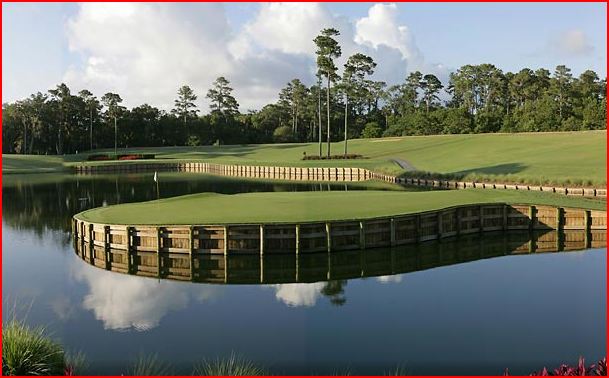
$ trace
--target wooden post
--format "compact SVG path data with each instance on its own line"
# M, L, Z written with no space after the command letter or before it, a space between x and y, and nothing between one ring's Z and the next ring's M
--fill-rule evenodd
M109 242L110 236L110 226L105 225L104 228L104 263L105 269L109 270L110 268L109 264L110 244L110 240Z
M81 256L84 257L84 253L85 237L85 233L84 228L85 230L85 226L84 222L81 222L80 225L80 240L81 252Z
M162 228L158 227L156 228L157 234L157 277L161 279L162 267L162 254L161 256L162 248L162 238L161 229Z
M229 252L229 248L228 244L229 240L229 233L228 235L229 228L226 224L224 227L224 255L227 256Z
M529 230L533 230L534 229L535 217L535 206L531 205L530 207L529 205Z
M301 225L297 224L295 226L295 252L297 256L296 258L298 259L298 255L300 250L300 226Z
M89 236L89 259L91 264L94 265L94 238L93 225L94 224L90 223L88 232Z
M191 282L195 282L195 266L194 268L195 260L195 256L196 255L192 254L189 256L190 264L190 278Z
M530 232L529 250L530 255L531 254L535 253L536 243L535 237L533 232Z
M442 211L438 211L437 214L437 236L438 240L442 239L443 233L443 218Z
M366 242L365 241L365 231L364 222L362 221L359 222L360 230L360 249L364 249L365 247Z
M360 272L360 277L364 277L365 273L365 249L362 249L360 252L360 268L361 274Z
M395 246L396 244L396 238L395 223L396 223L394 218L391 218L390 223L390 244L391 246Z
M559 252L563 251L564 247L564 232L560 230L557 229L556 232L556 251Z
M331 255L329 251L328 250L327 257L327 279L329 282L332 278L331 271Z
M189 255L191 255L192 256L194 252L194 226L191 225L189 228Z
M131 248L132 250L131 241L131 227L127 225L126 230L126 240L127 260L127 273L131 275L131 267L132 263L131 258Z
M260 258L260 282L261 284L264 283L264 257L261 253Z
M480 205L479 208L479 232L481 235L484 231L484 210L482 205Z
M555 210L557 210L556 219L556 230L560 232L563 228L563 209L560 207L559 207Z
M590 210L585 210L584 214L585 242L585 248L591 248L591 241L592 237L591 232L591 222L592 224L591 218L591 214Z
M295 259L295 282L299 282L299 256L300 255L296 254Z
M461 208L459 207L457 207L456 212L456 228L457 236L461 236L462 221Z
M259 234L260 242L260 255L261 257L264 253L264 238L265 234L264 225L262 224L260 224L260 236Z
M420 243L421 241L422 234L421 221L421 215L419 214L417 214L415 218L415 227L416 243Z
M326 222L326 230L327 248L327 252L331 252L331 245L332 241L331 236L331 227L330 222Z
M503 207L503 212L502 227L505 232L508 228L508 206L504 204Z
M228 282L228 255L226 252L224 255L224 283L227 284Z

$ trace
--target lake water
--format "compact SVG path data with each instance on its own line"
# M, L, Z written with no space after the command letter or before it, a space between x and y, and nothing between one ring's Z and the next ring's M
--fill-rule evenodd
M591 363L606 355L607 277L606 248L552 253L526 253L531 234L499 234L412 245L399 248L300 256L266 256L262 259L236 256L208 258L227 268L221 271L210 269L205 278L191 282L126 275L91 266L75 253L70 232L70 218L77 212L97 206L154 199L157 193L151 174L117 176L3 176L2 251L3 320L14 307L29 306L27 324L46 325L68 350L81 350L91 360L90 374L129 374L129 363L142 353L172 361L178 373L190 374L192 364L205 358L227 357L234 352L269 368L272 374L384 374L402 367L401 371L415 375L499 375L509 366L511 375L528 374L545 366L556 367L564 362L574 364L581 354ZM360 184L301 184L227 179L206 175L161 173L161 197L210 191L229 194L252 191L359 190L368 188ZM541 234L532 236L538 241L553 235Z

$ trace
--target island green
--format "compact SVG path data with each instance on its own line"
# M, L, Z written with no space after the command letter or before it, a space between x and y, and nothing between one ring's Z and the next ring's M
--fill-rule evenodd
M359 219L414 213L460 205L482 203L502 203L547 205L605 210L607 202L577 197L570 197L538 192L502 190L468 189L463 190L414 192L409 193L386 191L306 192L260 193L249 193L230 195L224 195L213 193L202 193L140 203L124 204L92 209L77 214L76 218L85 221L107 224L142 225L191 225L306 222Z

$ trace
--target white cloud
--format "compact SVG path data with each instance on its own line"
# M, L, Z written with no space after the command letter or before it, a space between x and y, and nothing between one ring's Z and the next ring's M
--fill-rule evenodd
M566 56L587 56L593 51L593 47L588 44L588 39L586 33L580 29L575 29L571 30L555 32L550 36L548 42L549 48L555 53Z
M276 299L283 302L290 307L311 307L315 305L321 293L321 291L325 285L325 282L319 282L315 283L311 283L307 284L303 283L283 284L274 285L276 292Z
M224 289L220 286L202 285L165 280L158 281L153 279L111 272L87 265L75 258L71 271L72 275L79 281L83 281L89 286L89 292L84 298L82 305L83 309L93 311L97 320L102 321L105 329L120 330L148 330L157 327L164 316L171 311L187 308L191 297L199 301L204 301L216 299L222 294Z
M313 84L315 68L315 46L313 40L324 27L336 27L342 34L337 38L344 53L337 63L340 68L351 54L361 52L372 56L378 64L374 79L394 84L403 81L409 70L437 73L447 71L441 67L427 63L416 45L408 26L398 24L399 11L396 5L373 5L367 16L353 23L342 15L334 15L324 3L279 3L261 4L258 13L243 26L238 34L234 35L222 4L214 3L193 4L161 3L82 3L76 15L67 22L69 49L81 57L82 65L70 67L64 79L75 92L86 87L99 96L110 91L118 93L124 98L124 105L132 107L146 102L166 110L172 109L179 86L190 85L199 97L197 104L204 113L208 111L208 102L204 97L216 77L224 76L230 81L242 111L259 108L277 100L279 91L293 78L299 78L308 85Z
M376 280L381 283L385 284L386 283L399 283L402 281L403 275L399 274L400 275L392 275L380 276L376 277Z
M234 41L230 48L231 52L237 57L245 57L249 55L255 50L252 45L265 49L274 50L292 54L305 54L314 55L315 51L313 40L322 28L330 27L335 25L333 18L327 8L321 3L294 2L296 3L269 3L261 4L259 13L255 19L247 23L240 34Z
M67 72L65 79L69 85L89 88L99 95L111 91L121 94L127 106L133 106L147 102L165 109L171 109L179 87L186 84L191 85L200 98L204 100L205 93L215 78L232 72L230 57L225 47L229 37L229 30L222 6L214 3L178 5L151 3L82 3L75 17L68 21L69 49L85 57L84 69L72 68Z
M356 30L355 41L360 44L366 45L370 45L376 49L378 46L383 45L395 48L401 52L403 59L410 60L421 60L421 53L415 45L413 36L408 27L403 25L398 25L398 17L399 13L396 4L376 4L369 9L368 16L361 19L356 23Z

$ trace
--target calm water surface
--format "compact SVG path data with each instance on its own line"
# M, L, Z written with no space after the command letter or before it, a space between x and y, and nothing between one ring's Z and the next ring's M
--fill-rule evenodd
M37 176L29 177L3 176L2 241L3 319L8 309L33 303L26 321L32 325L45 324L69 350L82 350L91 360L90 374L129 374L128 364L140 354L157 354L172 362L181 373L189 374L191 364L204 358L226 357L233 351L269 368L275 374L384 374L400 365L410 374L502 374L506 366L512 374L527 374L544 366L554 367L563 362L574 363L581 354L591 363L606 355L607 276L606 248L557 253L519 254L528 243L529 235L492 236L382 250L302 257L298 263L293 256L264 258L265 284L245 284L238 278L245 274L252 283L259 279L260 260L229 259L234 284L191 283L121 274L90 266L75 253L70 236L70 220L73 214L91 207L153 199L157 194L151 175L104 176ZM335 190L361 190L367 187L355 185L302 184L233 180L204 175L164 174L161 178L161 197L209 191L229 194L252 191ZM272 273L284 277L272 284ZM301 283L294 283L297 266Z

